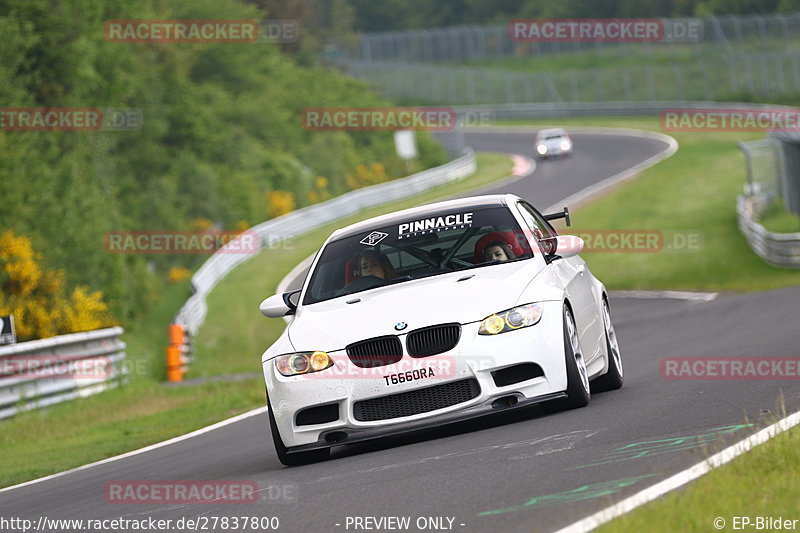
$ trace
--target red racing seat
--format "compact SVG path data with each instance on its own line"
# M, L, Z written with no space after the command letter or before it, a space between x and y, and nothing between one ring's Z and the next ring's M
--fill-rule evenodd
M360 256L356 255L348 260L346 264L345 271L345 286L351 283L356 279L360 277L359 266L359 262Z

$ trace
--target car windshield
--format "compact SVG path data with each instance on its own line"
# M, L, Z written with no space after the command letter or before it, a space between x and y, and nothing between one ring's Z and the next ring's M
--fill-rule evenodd
M313 272L303 302L306 305L387 285L446 273L496 264L500 262L524 260L532 257L532 252L520 227L507 207L492 207L455 210L431 214L369 229L331 242L324 248Z

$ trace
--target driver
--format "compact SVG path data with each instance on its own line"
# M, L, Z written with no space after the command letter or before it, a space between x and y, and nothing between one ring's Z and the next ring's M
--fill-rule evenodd
M484 248L483 253L485 261L507 261L515 258L515 256L509 245L503 242L496 241L489 244Z
M397 277L397 273L387 256L379 252L372 251L361 254L358 261L358 270L361 277L370 276L374 276L386 280L390 280Z

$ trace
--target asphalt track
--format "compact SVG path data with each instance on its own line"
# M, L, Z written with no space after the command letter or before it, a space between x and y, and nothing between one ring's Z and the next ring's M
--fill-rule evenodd
M779 395L784 395L787 411L798 410L800 386L796 380L697 381L663 379L660 363L664 357L797 357L796 302L800 300L800 287L790 289L747 295L724 295L707 302L667 299L612 298L611 307L625 365L626 383L621 390L594 395L588 407L566 412L551 412L535 407L468 422L336 450L332 460L304 467L282 468L274 454L263 413L179 443L0 494L0 517L95 519L171 519L207 517L210 530L212 517L277 516L280 520L279 532L394 531L531 532L556 530L696 463L718 447L741 439L774 420ZM544 207L590 184L610 176L664 149L664 143L634 136L574 135L576 152L571 159L541 162L533 175L501 188L520 195ZM263 496L254 504L108 504L104 499L104 484L124 480L228 480L257 482ZM477 149L533 155L528 134L468 134L467 143ZM408 529L354 528L353 517L411 517ZM440 525L421 521L430 517L445 517ZM708 508L709 532L717 510Z

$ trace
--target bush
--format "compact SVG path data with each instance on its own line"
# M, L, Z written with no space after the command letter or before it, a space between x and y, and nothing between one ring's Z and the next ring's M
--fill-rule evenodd
M91 292L87 286L77 286L67 296L63 271L42 269L38 261L40 257L36 254L29 238L17 235L9 230L0 235L0 315L14 315L17 337L22 341L102 328L114 325L114 321L108 312L108 308L100 291Z

